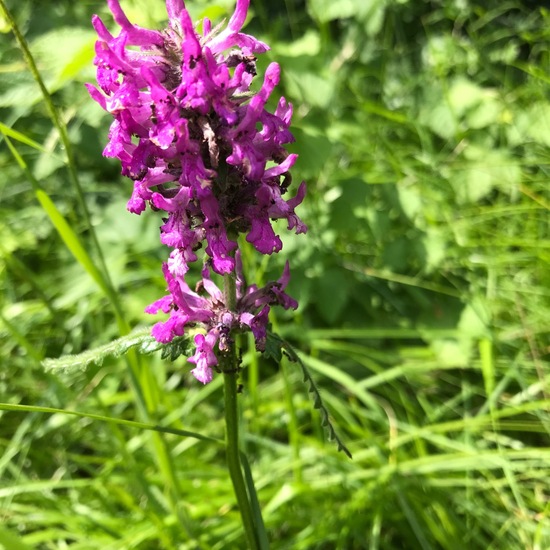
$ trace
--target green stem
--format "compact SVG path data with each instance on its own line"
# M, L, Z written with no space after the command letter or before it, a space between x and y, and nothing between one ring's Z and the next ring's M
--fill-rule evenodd
M226 455L228 467L230 475L240 512L249 548L255 550L259 548L256 537L254 521L246 488L243 477L239 455L238 430L237 401L237 385L236 381L237 377L237 373L224 373L225 421L226 419Z
M239 508L249 548L253 550L259 550L260 546L258 540L252 510L243 475L239 453L239 430L237 391L238 363L236 346L232 346L231 350L225 355L220 356L220 364L224 378L225 429L226 435L226 456L228 468ZM224 289L227 308L234 311L236 303L235 280L234 275L230 274L224 276Z

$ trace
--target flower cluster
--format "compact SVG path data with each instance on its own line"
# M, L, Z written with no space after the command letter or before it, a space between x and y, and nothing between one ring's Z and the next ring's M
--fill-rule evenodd
M91 97L114 117L104 155L120 159L123 174L134 180L134 191L128 203L128 210L139 215L148 206L166 213L161 230L161 242L172 249L163 270L170 294L148 307L146 311L154 313L160 310L170 314L170 320L156 324L152 332L161 343L183 334L185 324L202 324L208 333L196 337L197 353L189 360L197 365L193 373L203 383L210 381L217 361L215 350L223 353L230 348L232 330L252 330L259 350L264 346L269 306L275 304L295 308L298 304L284 293L289 276L288 264L280 280L261 289L244 284L236 237L242 232L259 253L270 254L283 248L281 240L272 227L271 220L286 219L289 228L303 234L307 228L294 212L306 194L303 181L292 199L282 199L292 181L289 171L298 157L283 147L294 140L289 128L293 107L281 98L273 114L264 107L279 80L280 69L276 62L268 65L260 91L252 92L250 86L256 72L256 54L265 52L269 46L242 31L250 0L237 0L236 10L223 30L204 18L200 35L195 28L182 0L165 0L170 23L164 31L145 29L130 23L117 0L106 0L120 31L117 36L112 35L99 17L94 15L93 25L98 35L95 62L99 89L87 84ZM210 269L217 274L237 277L238 295L236 310L230 312L223 295L210 278ZM204 251L203 278L197 288L197 292L209 294L209 299L191 290L184 279L190 263L198 260L197 253L202 247Z
M203 268L203 277L194 293L183 278L173 276L168 265L164 264L163 269L170 294L157 301L146 308L147 313L156 313L160 310L171 315L167 321L158 323L153 327L153 336L160 342L168 343L175 337L183 334L185 326L191 323L199 323L207 329L206 336L199 334L195 337L196 353L189 361L196 364L193 374L199 381L206 383L212 381L212 367L218 364L218 360L213 350L216 343L221 352L228 352L233 342L231 334L234 330L250 329L254 335L257 349L263 351L265 347L267 322L270 305L279 304L286 308L296 308L298 303L284 292L290 277L288 262L281 278L276 282L272 282L260 289L253 285L247 286L243 274L240 253L236 252L236 306L234 311L229 310L223 293L210 278L208 267ZM203 290L208 294L208 298L201 296Z

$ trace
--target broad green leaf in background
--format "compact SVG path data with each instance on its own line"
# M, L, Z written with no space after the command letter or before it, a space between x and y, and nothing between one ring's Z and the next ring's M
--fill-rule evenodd
M517 124L530 138L547 147L550 146L550 103L546 102L539 102L530 107L518 121Z
M486 197L494 189L498 189L502 192L512 197L516 193L520 183L521 173L520 166L514 158L510 157L508 152L498 149L490 151L474 145L469 145L465 149L462 157L455 163L456 169L453 186L457 195L457 200L462 203L475 202Z
M336 19L357 18L365 23L365 28L367 35L373 35L380 30L383 22L384 9L386 5L386 0L371 0L367 1L361 0L309 0L308 7L313 17L322 23L326 23Z
M39 68L46 79L51 94L70 81L84 72L87 78L93 78L93 67L92 62L95 55L94 50L94 44L97 39L95 32L89 28L58 28L42 35L31 43L30 46Z
M0 526L0 547L3 550L31 550L31 547L24 543L21 538L11 532L11 531Z

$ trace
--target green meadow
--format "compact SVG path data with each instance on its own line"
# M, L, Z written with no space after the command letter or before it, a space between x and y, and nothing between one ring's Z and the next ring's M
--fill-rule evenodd
M276 362L276 352L263 357L245 340L239 406L242 449L248 460L272 550L547 550L550 546L550 3L523 0L252 0L245 30L272 46L258 61L259 84L269 61L281 64L282 78L270 106L283 94L294 106L292 152L298 153L290 196L304 179L309 192L297 212L308 226L307 235L295 235L279 225L284 247L279 254L263 257L244 247L247 280L259 284L278 278L288 258L292 275L287 291L301 303L296 313L272 309L272 328L296 351ZM147 333L160 316L146 315L143 308L166 293L161 268L169 250L159 242L160 213L149 210L137 217L125 210L133 182L120 176L120 163L102 156L111 119L90 97L83 83L95 81L93 13L114 29L112 16L103 0L0 0L0 550L218 550L247 548L225 460L223 374L204 386L193 378L184 353L173 360L157 346L134 346L122 354L121 336ZM167 20L164 0L121 0L129 19L151 29L163 29ZM233 12L232 0L186 0L193 19L221 21ZM338 450L340 440L354 457ZM16 29L4 12L9 7ZM45 361L74 355L63 362Z

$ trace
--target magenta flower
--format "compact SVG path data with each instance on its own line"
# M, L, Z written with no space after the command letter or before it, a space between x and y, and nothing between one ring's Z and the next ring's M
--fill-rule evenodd
M159 240L172 249L163 269L170 294L146 308L148 313L170 313L169 320L154 325L153 336L164 344L183 334L187 325L201 325L207 333L195 336L196 354L188 360L195 364L194 375L203 383L210 382L218 353L225 353L232 344L231 331L252 330L258 350L264 349L270 305L279 304L286 308L297 308L297 303L284 292L289 278L288 263L280 280L260 289L244 284L236 237L242 232L259 253L270 254L281 251L282 241L272 227L272 220L286 219L289 229L305 234L307 228L294 211L305 197L305 183L300 185L294 197L287 200L283 198L291 181L290 171L298 156L285 150L285 145L295 140L289 129L293 106L281 97L273 114L266 110L267 102L279 81L280 71L278 63L268 65L260 90L252 93L250 85L256 74L256 55L267 51L269 46L242 31L250 0L237 0L235 12L224 29L213 27L207 18L202 23L202 35L196 30L182 0L166 0L169 26L161 31L145 29L131 23L122 10L118 0L106 0L120 31L115 37L97 15L91 20L99 38L95 46L98 88L88 84L89 95L114 117L104 155L120 159L123 174L134 181L134 190L128 204L128 211L139 214L148 207L165 212ZM239 285L236 311L229 311L221 292L210 279L209 268L221 275L236 273ZM184 280L190 263L197 261L200 248L204 251L203 279L197 292L192 291Z

